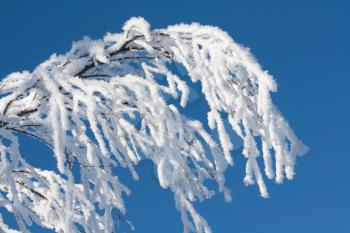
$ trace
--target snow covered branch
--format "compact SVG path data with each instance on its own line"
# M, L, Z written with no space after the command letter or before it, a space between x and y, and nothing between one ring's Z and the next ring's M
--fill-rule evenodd
M239 45L229 36L218 28L196 24L171 26L165 29L150 30L150 25L143 18L133 18L125 23L122 33L108 34L101 40L84 39L73 44L72 49L64 55L53 55L32 72L14 72L0 81L0 205L15 215L20 231L27 232L32 222L44 227L53 229L57 232L77 232L82 229L86 232L114 232L115 222L113 214L116 210L123 215L126 210L122 194L130 194L129 189L123 185L113 170L123 167L128 168L133 178L139 179L135 167L141 160L147 159L152 161L157 171L160 187L169 189L174 193L175 203L181 214L185 232L211 232L206 220L197 213L192 203L210 198L215 192L204 185L205 180L211 179L217 182L219 191L223 193L226 200L230 202L230 192L225 186L224 172L229 165L233 165L232 144L224 118L228 119L231 128L244 142L243 154L246 159L246 175L243 181L247 184L257 183L263 197L269 196L257 159L262 155L266 177L281 184L285 177L293 179L296 156L304 154L306 149L271 101L270 92L276 91L276 84L270 75L262 69L247 49ZM34 167L20 155L18 134L30 136L44 143L53 150L57 163L58 173ZM206 122L201 122L194 116L190 118L181 113L187 107L191 83L200 82L202 94L209 108ZM173 64L183 66L187 73L179 75L172 68ZM3 221L0 214L0 228L9 229ZM218 140L211 136L211 131L217 130ZM73 172L74 166L79 172Z

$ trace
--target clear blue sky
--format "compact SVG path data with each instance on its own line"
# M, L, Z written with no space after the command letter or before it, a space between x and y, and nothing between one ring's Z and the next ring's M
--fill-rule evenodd
M226 204L220 195L205 203L196 206L208 220L215 233L331 233L350 233L350 177L349 173L350 155L349 150L350 78L348 70L350 66L350 6L344 1L293 1L281 3L281 1L232 1L227 0L203 1L157 1L153 0L141 1L132 0L122 1L28 1L0 0L0 78L13 71L30 70L54 53L64 53L70 48L71 42L81 39L85 34L97 39L108 31L115 32L120 31L123 22L132 16L142 16L149 20L153 28L164 27L169 24L194 21L218 26L224 29L238 42L249 46L263 67L273 74L279 85L279 92L273 95L274 101L289 121L299 137L310 147L309 153L298 161L296 179L280 186L268 181L271 199L260 199L257 187L245 187L242 181L244 174L244 160L236 152L236 165L227 172L227 185L233 190L233 204ZM134 193L127 199L128 217L136 227L136 233L172 233L183 232L180 217L175 209L171 193L159 188L150 165L144 162L139 169L142 178L140 182L127 181ZM49 151L28 139L22 138L24 148L28 153L29 159L38 165L48 164ZM125 226L121 225L122 232L129 232ZM33 232L43 232L34 227Z

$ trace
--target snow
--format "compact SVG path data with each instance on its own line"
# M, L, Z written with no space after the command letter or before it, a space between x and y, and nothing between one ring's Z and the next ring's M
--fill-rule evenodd
M296 156L305 154L307 149L298 138L271 100L270 93L278 90L273 77L262 69L248 49L236 43L227 33L216 27L197 24L181 24L162 29L151 30L148 21L139 17L135 17L126 22L121 33L108 33L103 39L97 40L86 38L73 44L72 49L64 55L52 55L48 60L37 66L33 72L15 72L0 81L0 87L0 153L0 205L16 216L21 232L28 232L27 228L33 222L41 226L64 232L78 232L76 224L81 225L86 232L113 232L115 225L111 213L115 208L123 215L126 210L122 194L131 194L129 190L112 171L119 166L128 168L132 177L139 180L135 168L141 160L151 160L156 168L160 186L173 192L176 206L181 214L185 232L211 232L208 222L194 209L193 203L213 197L214 191L204 185L209 178L217 182L219 192L223 193L226 201L231 201L231 192L225 185L224 171L233 164L232 150L234 149L229 132L233 130L243 141L243 154L246 159L246 172L244 183L248 185L257 183L262 197L269 197L264 178L272 179L281 184L285 177L293 179ZM46 143L52 150L57 161L58 173L34 167L20 155L17 133L25 134ZM190 119L181 114L181 108L186 108L191 89L187 85L191 82L201 82L202 95L209 107L207 122L200 122L197 118ZM166 65L176 63L186 68L186 75L178 76ZM81 184L76 182L72 171L73 167L79 167ZM12 232L3 221L0 214L0 228L7 232ZM227 116L230 126L225 126L223 116ZM213 130L218 134L218 140L211 136ZM263 168L259 167L258 160L263 159ZM103 210L96 212L96 206ZM174 101L170 105L169 97ZM157 81L161 77L162 84Z

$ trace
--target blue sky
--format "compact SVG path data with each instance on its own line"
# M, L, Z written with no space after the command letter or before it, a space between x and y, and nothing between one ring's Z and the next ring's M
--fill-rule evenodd
M290 123L297 134L310 149L306 156L298 160L295 179L280 186L268 181L271 199L260 199L257 186L245 187L242 181L244 174L244 159L236 152L236 165L227 172L227 184L233 191L233 204L226 204L222 196L218 195L208 202L198 204L197 207L208 220L215 233L309 233L350 232L350 196L349 167L350 159L349 148L350 78L347 70L350 65L350 32L349 28L350 16L350 5L343 1L289 1L232 1L226 0L204 1L157 1L153 0L141 1L132 0L126 1L32 1L0 0L0 78L13 71L30 70L54 53L65 53L70 47L72 42L80 39L85 35L97 39L109 31L120 32L123 22L132 16L142 16L150 22L154 29L181 22L197 22L219 26L226 31L237 41L249 47L262 66L274 76L279 86L279 92L273 95L273 99ZM169 191L159 188L150 164L142 163L139 168L141 182L127 181L134 193L127 199L128 217L135 225L137 233L173 233L182 232L181 219L174 206L172 195ZM38 166L49 163L51 153L45 148L27 138L22 138L23 149L29 153L29 159ZM121 232L129 232L125 226L121 225ZM41 232L38 228L33 228L33 232Z

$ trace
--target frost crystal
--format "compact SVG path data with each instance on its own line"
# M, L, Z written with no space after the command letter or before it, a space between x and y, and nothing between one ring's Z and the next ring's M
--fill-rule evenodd
M135 167L141 160L151 160L155 166L161 187L173 191L176 206L181 214L185 232L212 232L206 221L194 208L193 202L210 198L215 193L204 184L209 178L217 182L219 191L223 193L226 200L230 202L230 192L225 186L224 172L233 162L232 151L234 147L227 129L232 130L243 140L243 154L246 159L246 175L243 181L248 185L256 182L263 197L269 196L257 158L262 155L266 176L280 184L285 177L293 179L295 157L306 153L306 147L299 141L288 124L270 100L270 91L276 91L276 84L270 75L262 69L247 49L238 44L219 28L194 24L181 24L162 29L151 30L148 22L142 18L133 18L125 23L122 33L108 34L101 40L84 39L73 44L72 49L64 55L53 55L32 72L13 73L0 81L0 206L14 214L21 232L29 232L28 228L33 222L45 228L53 229L57 232L114 232L116 224L112 214L116 211L122 215L126 212L122 194L130 194L129 189L121 183L113 169L128 168L133 178L139 179ZM20 155L18 134L30 136L44 143L51 148L57 161L58 173L34 167ZM209 108L208 122L199 122L195 115L190 119L180 112L186 108L191 90L189 84L199 82L202 94ZM0 232L18 232L9 228L0 216ZM171 68L173 64L183 66L186 73L180 76ZM218 138L211 136L209 128L217 132ZM224 124L224 117L228 119L230 126ZM77 168L79 172L73 172L73 168Z

